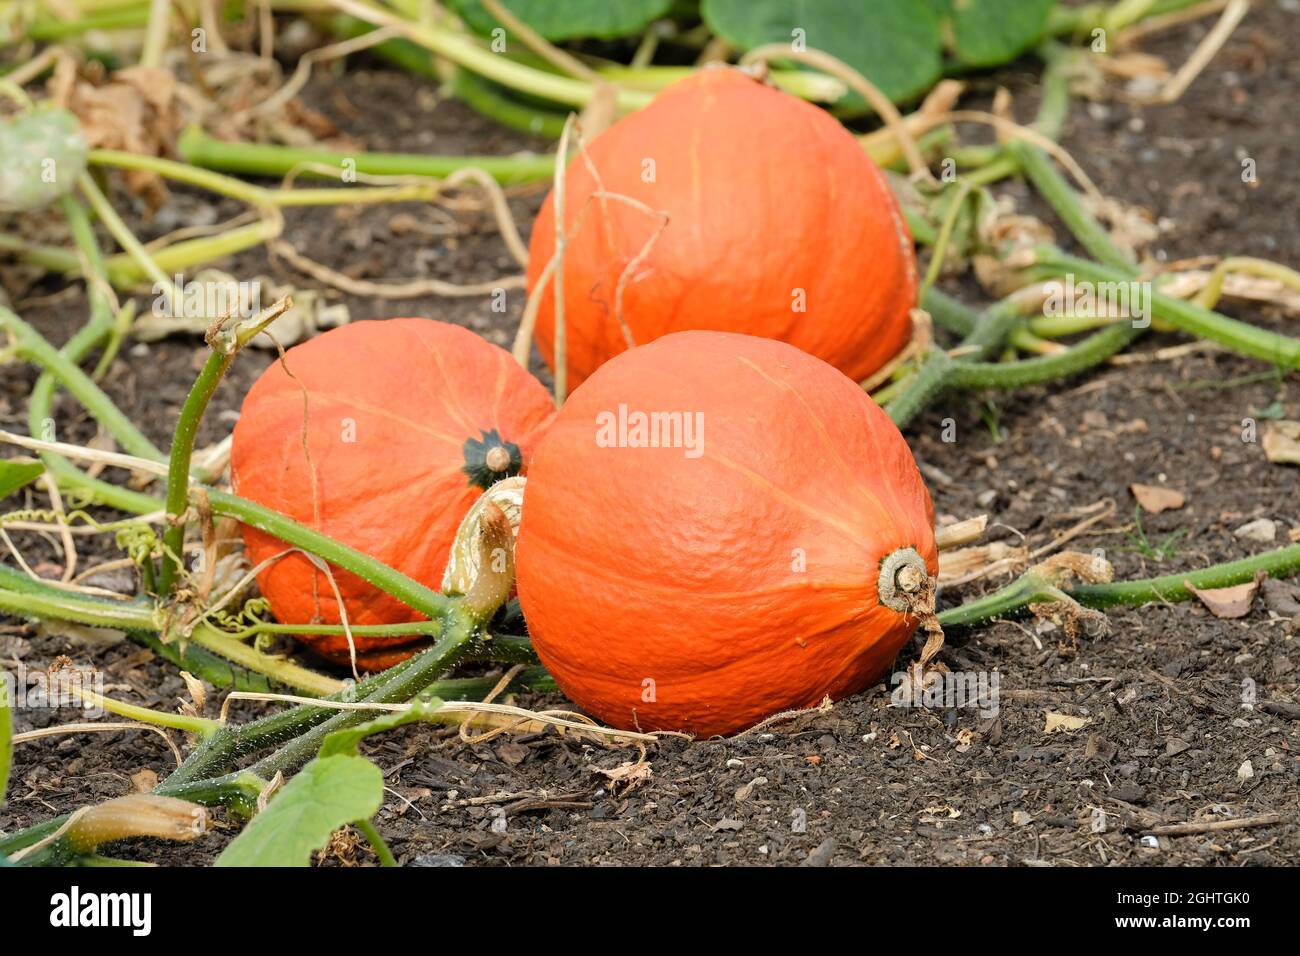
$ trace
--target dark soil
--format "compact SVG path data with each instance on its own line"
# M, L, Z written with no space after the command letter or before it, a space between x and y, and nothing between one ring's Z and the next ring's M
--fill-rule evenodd
M639 758L636 751L607 750L549 734L464 745L451 733L419 728L379 738L368 749L386 772L390 792L377 823L401 861L413 864L800 864L1265 865L1300 862L1300 724L1242 701L1298 702L1296 633L1260 605L1243 621L1218 620L1197 603L1109 613L1109 633L1078 639L1026 620L951 636L941 658L952 670L998 672L1002 707L994 719L967 709L894 709L884 684L818 713L734 739L699 742L664 739L646 754L653 775L639 787L618 793L600 772ZM1300 414L1297 380L1220 351L1104 368L1084 379L1007 396L960 395L941 402L908 430L942 516L988 513L998 536L1041 548L1101 501L1115 512L1069 544L1074 550L1102 549L1122 579L1185 571L1270 548L1235 537L1232 530L1258 516L1276 520L1281 540L1300 524L1299 471L1267 463L1259 444L1242 443L1242 418ZM1169 259L1224 252L1300 263L1300 241L1285 214L1300 195L1300 147L1292 120L1300 67L1280 39L1295 32L1295 18L1278 6L1255 10L1185 97L1172 107L1075 104L1063 141L1107 194L1144 206L1169 223L1154 247ZM393 234L391 217L402 212L430 221L427 208L291 212L286 235L302 252L356 277L487 280L516 270L486 215L460 216L452 242ZM375 68L315 82L308 100L373 149L486 152L546 147L500 131L452 102L437 102L406 76ZM171 754L154 734L115 733L55 738L21 746L1 826L6 832L132 789L135 773L167 774ZM0 636L0 659L40 668L62 653L104 669L110 694L166 709L185 693L176 671L127 641L104 646L12 622ZM122 408L163 445L204 349L195 338L128 347L105 383ZM417 313L467 325L500 344L509 341L524 302L519 291L502 317L483 299L380 302L344 296L354 319ZM256 352L240 359L207 417L200 442L216 442L228 432L241 396L270 357ZM22 310L59 342L84 319L81 291L40 286L28 294L54 297ZM227 840L221 832L192 845L136 844L115 853L172 864L208 864ZM1133 524L1132 482L1168 485L1187 494L1186 508L1142 518L1146 543ZM31 372L13 364L0 371L0 426L22 432ZM1142 836L1165 823L1281 814L1282 823L1180 836ZM1208 21L1179 28L1145 47L1180 64L1208 28ZM310 283L260 252L240 255L227 271ZM94 429L69 400L59 406L61 436L87 441ZM395 129L389 112L345 108L374 97L410 105L412 118ZM326 855L329 863L374 863L364 844L342 839ZM1231 302L1229 310L1247 321L1283 328L1273 310ZM989 80L1027 91L1019 110L1030 109L1032 75L1010 70ZM1046 711L1087 719L1079 730L1045 733ZM56 559L57 551L31 534L20 539L31 562ZM20 712L20 729L71 719L66 713ZM514 198L516 214L527 223L542 194L529 189ZM1147 354L1180 343L1175 335L1149 335L1136 349ZM997 578L942 595L951 604L1004 582ZM1240 179L1245 156L1257 163L1257 187ZM956 420L957 442L939 440L946 418ZM1036 210L1022 184L1007 184L1025 208ZM200 200L180 192L181 220Z

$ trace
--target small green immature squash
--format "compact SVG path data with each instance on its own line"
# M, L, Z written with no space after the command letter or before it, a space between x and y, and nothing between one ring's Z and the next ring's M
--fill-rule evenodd
M704 70L668 87L647 107L620 120L598 136L567 166L563 204L567 242L563 260L564 314L569 384L574 387L632 342L640 346L671 332L700 329L738 332L783 340L833 365L858 382L894 358L911 336L910 309L916 305L917 277L913 243L886 179L851 133L826 112L731 68ZM531 234L528 285L534 291L556 250L554 195L544 202ZM542 356L555 369L555 286L548 282L539 306L535 338Z
M531 462L517 545L517 588L532 639L543 663L572 700L600 719L620 728L682 731L706 736L736 732L774 713L856 693L881 677L918 624L906 598L938 570L931 500L900 431L859 386L824 362L781 342L725 332L682 332L618 355L577 389L550 425Z
M234 491L370 555L437 590L458 525L485 487L522 470L538 431L555 411L547 390L502 349L457 326L419 317L350 323L289 349L283 360L274 362L248 391L234 434L230 461ZM338 603L328 577L299 551L274 559L258 573L258 583L279 622L340 624ZM420 619L417 613L350 572L331 568L352 625L403 623ZM374 670L414 653L414 639L356 638L360 665ZM247 556L255 566L286 552L287 544L247 525L243 530ZM344 662L350 657L346 637L329 635L304 639L320 655Z

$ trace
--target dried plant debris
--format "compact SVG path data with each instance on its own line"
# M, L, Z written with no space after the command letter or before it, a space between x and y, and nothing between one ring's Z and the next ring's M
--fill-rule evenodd
M1211 589L1197 589L1188 581L1184 581L1184 587L1196 596L1215 617L1226 619L1235 619L1244 617L1250 612L1257 592L1264 577L1264 572L1259 572L1253 581L1230 587Z
M1275 463L1300 465L1300 421L1286 420L1270 422L1265 428L1262 438L1262 444L1265 454L1269 461Z
M1130 486L1130 490L1139 505L1146 511L1152 514L1158 514L1165 511L1181 509L1186 504L1186 498L1184 494L1172 488L1134 483Z
M271 323L267 335L259 335L249 344L273 350L277 344L287 347L327 329L343 325L350 321L349 309L345 304L328 301L325 292L309 289L300 289L259 276L250 281L237 281L234 276L216 269L203 269L185 285L186 302L178 304L169 303L163 298L156 300L154 310L139 317L132 326L132 335L137 340L151 342L176 334L202 335L213 322L224 317L252 316L260 310L260 303L290 297L293 305Z

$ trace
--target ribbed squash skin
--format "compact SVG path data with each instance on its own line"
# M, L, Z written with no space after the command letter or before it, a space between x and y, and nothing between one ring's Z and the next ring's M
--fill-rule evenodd
M731 69L704 70L665 89L648 107L615 123L588 144L587 154L607 192L628 196L669 215L669 223L625 285L623 314L638 346L670 332L693 329L732 331L781 339L831 363L856 381L869 376L899 352L910 336L909 309L916 305L917 279L913 243L883 175L848 131L823 111ZM584 158L574 157L566 173L564 207L568 242L564 258L566 349L571 387L627 346L614 309L619 276L661 224L661 219L620 201L591 197L599 189ZM528 286L531 292L555 250L554 196L548 196L531 232ZM554 368L554 292L549 282L538 312L536 339L543 358ZM796 288L802 291L806 311L795 311ZM643 179L647 161L654 161L654 182Z
M292 378L277 360L248 391L234 432L231 457L232 484L238 494L290 516L384 562L437 590L458 523L481 493L464 471L463 443L493 429L528 455L537 431L555 410L546 389L505 351L462 328L428 319L403 318L350 323L289 349L285 357ZM336 600L327 578L298 552L278 560L258 574L258 585L281 623L340 623ZM414 611L350 573L334 568L332 572L345 601L350 624L393 624L420 619ZM356 638L362 664L374 670L412 653L393 638ZM243 528L247 556L255 566L288 547L264 532ZM324 657L346 661L349 649L343 636L319 636L303 639ZM303 449L304 388L308 398L306 417L310 467Z
M913 546L934 574L937 570L931 501L904 439L884 413L851 381L823 362L777 341L726 333L685 331L615 357L578 388L551 423L531 462L517 549L518 591L535 648L565 693L582 708L616 727L683 731L701 735L729 734L773 713L855 693L882 676L918 622L877 603L878 566L894 550ZM688 459L681 448L600 447L597 417L623 404L631 412L684 411L704 414L702 456Z

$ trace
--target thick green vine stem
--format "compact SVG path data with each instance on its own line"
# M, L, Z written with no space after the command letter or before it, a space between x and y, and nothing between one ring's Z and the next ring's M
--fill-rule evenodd
M1176 328L1199 338L1219 343L1234 351L1287 368L1300 368L1300 340L1251 325L1194 304L1152 291L1149 297L1150 307L1154 317ZM1098 264L1063 252L1053 247L1040 247L1036 252L1035 263L1025 270L1029 278L1044 279L1070 274L1077 281L1126 284L1135 280L1132 273Z
M941 349L934 349L926 357L918 370L906 383L899 394L884 409L901 429L948 385L954 370L963 361L980 361L995 353L1011 333L1021 318L1021 307L1014 298L1006 298L988 309L968 332L959 347L962 358L957 360Z
M328 695L340 686L338 681L297 665L293 661L263 653L232 635L206 624L198 624L185 640L164 642L156 636L163 618L152 604L139 599L132 601L113 601L73 593L10 568L0 567L0 611L22 616L124 630L136 640L159 651L164 657L219 686L233 685L248 690L266 690L274 684L314 695Z
M1068 377L1099 364L1120 351L1143 331L1125 320L1097 332L1060 353L1004 363L992 362L958 363L950 372L947 384L955 388L985 388L1012 389Z
M214 513L236 518L247 525L266 532L295 547L300 548L358 576L431 619L440 619L446 616L454 605L453 600L363 553L279 513L229 493L211 490L208 498Z
M219 141L197 127L190 127L179 137L178 148L186 162L205 168L252 175L282 177L298 166L303 175L322 176L311 166L322 166L376 176L422 176L442 179L463 168L478 167L505 186L544 180L552 175L555 160L551 155L487 156L441 156L371 152L342 153L324 150Z
M113 436L125 451L138 457L161 460L165 457L157 448L84 372L58 351L32 327L8 309L0 306L0 326L4 326L14 338L17 355L25 360L38 364L55 375L62 383Z
M203 413L222 378L234 359L234 351L226 352L214 349L209 355L182 407L175 428L168 469L166 503L168 525L163 536L164 546L157 586L159 598L169 597L180 569L179 563L183 558L186 519L189 501L190 469L194 445Z
M1085 606L1101 609L1119 606L1138 606L1155 602L1188 600L1194 596L1185 586L1186 581L1199 590L1228 587L1249 582L1261 571L1273 578L1284 578L1300 573L1300 543L1246 558L1213 566L1198 571L1103 585L1078 585L1066 589L1069 595Z
M157 793L176 796L175 789L230 772L237 760L279 744L280 748L247 769L269 781L277 772L291 773L314 756L327 733L373 718L374 713L364 710L337 710L311 705L301 705L243 726L231 725L211 737L159 786ZM441 640L423 653L358 683L353 689L328 699L342 701L392 704L409 702L465 657L476 634L466 618L458 613Z
M1037 569L1031 568L1010 584L985 596L939 613L938 620L943 627L973 627L997 619L1022 613L1030 604L1069 598L1086 607L1100 609L1121 606L1135 607L1157 602L1183 601L1193 597L1184 582L1198 589L1222 588L1250 582L1261 571L1274 578L1283 578L1300 573L1300 543L1247 558L1216 565L1200 570L1132 581L1092 584L1055 585Z
M1041 148L1021 140L1010 142L1007 147L1018 163L1021 169L1087 252L1099 261L1112 267L1131 271L1137 267L1131 255L1118 248L1098 221L1083 208L1077 195Z
M91 318L59 351L60 356L73 367L83 360L114 327L114 315L102 284L107 282L102 255L96 241L84 206L72 194L66 194L60 201L79 253L87 265L87 291L91 307ZM62 487L77 486L78 491L87 494L97 502L132 513L145 513L158 508L158 503L151 497L108 482L90 478L65 458L51 452L42 452L40 456L48 471ZM59 379L46 368L34 384L28 401L28 429L32 437L47 439L54 436L49 426L53 421L54 398Z
M303 706L241 726L232 725L219 731L191 757L194 762L191 766L198 774L188 781L175 775L166 782L171 796L210 806L223 805L239 816L251 816L265 781L252 772L232 772L217 776L218 771L204 772L203 767L232 767L240 758L291 737L316 721L338 712ZM438 680L427 686L421 696L426 699L435 697L444 701L477 700L493 689L500 680L497 676ZM49 836L67 821L69 815L65 814L0 839L0 854L12 854ZM509 689L552 693L556 688L551 676L540 666L522 669L510 683ZM371 692L384 680L411 665L409 661L357 684L352 696L362 697ZM23 862L39 863L41 858L34 855ZM360 711L368 719L374 714Z
M5 805L5 796L12 766L12 705L8 695L8 675L4 669L0 667L0 806Z
M158 583L158 595L164 599L170 595L183 559L186 518L189 504L190 470L194 445L203 414L217 388L241 348L258 335L292 305L291 300L286 297L260 314L247 326L237 324L227 329L218 321L209 329L205 339L211 350L179 413L170 454L167 481L166 507L168 524L163 539L164 547Z
M229 493L211 489L208 493L213 513L232 517L324 559L334 565L357 575L432 619L440 619L454 603L444 595L427 587L365 554L301 524L286 516ZM82 402L95 419L108 428L110 422L124 421L132 433L135 428L112 402L68 356L59 354L37 331L7 310L0 308L0 324L7 324L28 347L30 359L41 365ZM141 514L162 510L166 502L149 496L136 495L122 502L132 507L124 509ZM75 475L62 474L71 489L98 488L79 469L71 468ZM149 454L139 454L140 448L132 454L160 461L165 457L149 444Z

